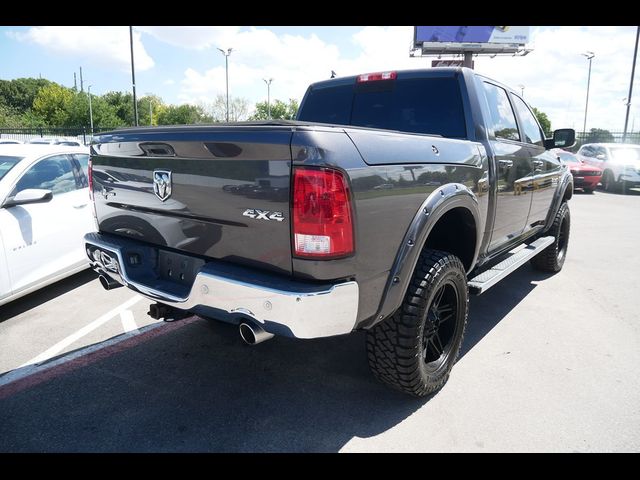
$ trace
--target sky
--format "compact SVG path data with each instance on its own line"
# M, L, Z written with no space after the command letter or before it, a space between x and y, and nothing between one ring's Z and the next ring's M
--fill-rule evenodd
M229 61L229 95L247 98L251 106L256 102L267 101L267 86L263 79L272 78L270 99L301 99L310 83L328 78L333 70L340 76L387 70L430 67L433 57L409 57L413 34L413 26L241 27L169 27L137 26L133 28L137 95L141 96L150 93L158 95L167 103L212 103L217 94L225 94L225 58L218 48L233 48ZM476 71L519 90L522 85L525 100L548 115L554 128L572 128L582 130L586 97L589 60L580 54L589 50L595 53L592 63L587 129L596 127L616 131L623 131L635 39L636 27L534 26L530 30L529 54L525 56L481 56L474 59ZM0 27L0 79L41 76L70 87L74 84L73 74L82 67L85 87L90 84L92 93L101 94L114 90L129 91L131 87L129 32L128 26L54 26L22 27ZM636 72L628 129L640 130L640 72Z

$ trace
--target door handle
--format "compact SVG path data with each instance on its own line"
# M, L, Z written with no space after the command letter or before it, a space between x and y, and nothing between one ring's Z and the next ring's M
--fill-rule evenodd
M500 159L498 162L500 168L509 168L513 166L513 162L512 160Z
M81 204L73 205L73 208L78 209L80 209L85 207L89 204L87 203L89 202Z

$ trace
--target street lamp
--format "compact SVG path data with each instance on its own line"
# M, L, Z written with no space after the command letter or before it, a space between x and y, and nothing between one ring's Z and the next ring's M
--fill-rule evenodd
M520 85L516 85L521 89L521 96L524 97L524 92L525 86L521 84L518 84Z
M91 135L93 138L93 133L94 129L93 124L92 107L91 98L91 89L92 85L89 85L88 88L89 111L90 115L90 125Z
M589 94L590 82L591 68L592 60L595 56L595 53L590 51L585 52L580 54L586 57L589 61L588 80L586 97L585 110L583 128L583 135L587 134L586 133L586 126L587 116L588 104Z
M226 121L229 122L229 87L228 66L228 59L233 49L229 47L226 52L223 49L219 48L218 49L225 57L226 80Z
M273 80L272 78L266 79L263 78L263 81L266 83L268 91L268 119L271 119L270 104L270 85Z

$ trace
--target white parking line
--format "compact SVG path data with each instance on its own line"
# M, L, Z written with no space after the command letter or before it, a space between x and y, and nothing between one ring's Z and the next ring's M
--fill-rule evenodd
M44 352L24 363L17 368L21 368L31 364L36 364L47 360L55 356L67 347L73 343L124 311L128 311L128 309L144 297L137 295L119 306L106 313L74 333L65 338L48 349ZM137 324L135 328L137 329Z
M125 310L120 313L120 317L124 332L127 333L133 331L136 333L139 333L138 327L135 321L133 313L131 310Z

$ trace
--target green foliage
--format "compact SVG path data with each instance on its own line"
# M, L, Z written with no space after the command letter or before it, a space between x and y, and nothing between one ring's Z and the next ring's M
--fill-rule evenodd
M72 90L57 84L52 84L40 89L33 102L33 112L44 120L47 126L69 126L70 110L74 97L74 93Z
M246 99L239 97L230 97L229 102L229 122L243 121L247 119L249 109L249 105ZM226 95L218 94L213 103L207 106L207 109L210 113L214 122L226 122Z
M0 126L15 128L22 127L22 121L19 115L17 115L13 109L5 105L0 104Z
M159 113L157 121L159 125L180 125L204 123L212 123L213 121L212 117L206 114L201 106L185 104L180 106L171 105Z
M543 112L534 107L533 108L533 112L537 118L546 136L551 136L551 123L547 115Z
M611 132L605 129L595 128L591 128L588 134L584 143L601 143L614 142L615 139Z
M43 127L70 127L89 126L90 122L88 93L75 90L45 79L22 78L13 80L0 80L0 128ZM193 105L167 105L156 95L149 94L137 99L139 125L174 125L206 123L226 121L226 95L218 95L211 104ZM135 125L132 93L127 92L111 91L101 95L92 94L91 101L94 128L114 128ZM299 103L291 98L288 103L276 99L271 105L271 116L275 119L294 119L297 113ZM249 103L245 98L230 97L229 121L242 121L248 119ZM256 112L252 119L267 119L267 106L265 101L256 105ZM152 109L152 114L150 119L150 104Z
M288 104L280 100L277 99L272 102L270 107L272 119L279 119L292 120L296 118L297 113L299 106L297 100L290 98ZM255 113L250 118L250 120L265 120L269 119L268 110L269 110L267 102L256 102Z
M14 109L20 113L31 109L33 102L41 88L49 86L54 83L46 79L24 78L20 78L8 81L6 80L0 80L0 104Z

